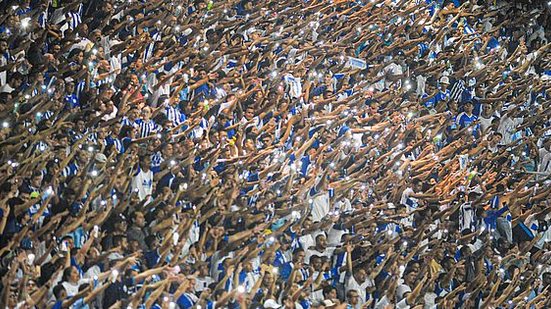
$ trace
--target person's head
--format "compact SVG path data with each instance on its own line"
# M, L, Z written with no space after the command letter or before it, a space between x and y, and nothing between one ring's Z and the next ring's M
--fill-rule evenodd
M244 117L248 120L251 120L254 116L255 115L254 110L254 109L255 108L250 107L246 108L246 109L244 113Z
M403 280L404 278L404 283L410 286L410 287L414 285L417 274L418 274L414 269L410 268L411 269L406 269L406 271L404 273Z
M337 299L337 289L329 284L322 289L322 293L324 297L324 299L331 299L329 300Z
M143 108L141 113L141 117L144 121L148 121L150 120L152 115L152 111L151 108L146 106L146 107Z
M542 282L544 286L551 286L551 272L546 272L542 274Z
M101 41L102 37L102 35L101 30L97 29L94 29L91 33L90 39L92 42L99 43Z
M470 247L466 245L466 246L461 247L460 251L462 259L463 258L465 258L471 256L472 252Z
M420 179L414 179L412 184L412 188L415 192L419 192L422 191L423 183Z
M463 107L466 114L472 114L473 110L473 103L471 101L467 101L464 105Z
M353 306L355 306L359 304L360 302L359 294L357 290L351 289L346 293L346 299L349 304Z
M53 289L53 293L57 301L58 300L63 300L67 297L67 293L64 287L60 282L59 284L54 287Z
M136 252L140 250L141 249L140 244L138 240L133 238L131 240L129 237L128 242L128 251L131 252Z
M139 228L143 228L145 225L145 218L144 214L140 211L137 211L133 213L132 217L132 221L133 225Z
M363 268L356 268L353 273L354 277L358 283L362 283L368 278L367 271Z
M7 52L8 50L8 46L9 48L8 42L4 39L0 39L0 54L3 54Z
M272 144L273 138L271 134L262 134L260 137L261 140L263 145L265 148L271 146Z
M441 263L441 264L445 270L449 270L448 271L452 269L455 262L454 258L449 256L445 256Z
M449 86L450 82L448 77L446 76L445 76L440 79L440 87L442 91L446 91Z
M73 266L66 268L63 272L62 280L65 282L74 283L78 282L80 277L78 270Z
M316 248L320 250L325 250L327 247L327 239L325 235L324 234L320 234L316 236Z
M304 263L305 254L304 249L300 248L298 248L293 251L293 262L296 263Z
M262 286L265 287L271 287L274 281L274 275L270 272L266 272L263 278Z
M120 216L117 216L115 219L114 227L114 231L117 233L121 234L122 233L126 233L127 229L127 223L125 219Z
M34 187L36 188L40 188L42 183L43 177L42 173L39 171L34 171L30 180L30 184Z
M147 172L148 171L149 171L151 164L151 160L150 156L144 155L145 156L141 156L139 160L140 164L140 168Z
M249 272L253 271L253 266L251 261L250 260L243 262L243 269L245 272Z
M120 247L123 251L127 248L128 244L127 239L125 235L114 235L113 238L113 247Z
M149 235L147 236L146 236L144 241L150 250L154 250L158 248L159 244L159 241L155 235Z
M172 157L174 154L174 148L172 144L171 143L167 143L162 145L162 153L165 158Z
M309 265L316 271L321 271L322 263L321 257L316 255L311 255L309 261Z
M491 104L487 103L482 105L482 115L485 117L490 117L493 113L493 106Z
M421 269L421 265L419 261L410 261L407 266L407 268L409 268L415 272L419 272Z
M458 110L458 106L457 102L453 100L449 100L447 103L447 109L453 113L457 112Z

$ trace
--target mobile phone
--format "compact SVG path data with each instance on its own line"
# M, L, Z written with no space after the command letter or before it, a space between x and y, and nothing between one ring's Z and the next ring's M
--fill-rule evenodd
M47 199L52 195L53 195L54 192L52 186L48 186L50 187L47 187L45 191L43 192L42 196L42 200L46 200Z
M29 266L32 266L34 263L35 258L35 254L34 254L31 253L27 255L27 262Z
M68 250L67 241L62 241L60 248L61 251L63 252L67 252Z

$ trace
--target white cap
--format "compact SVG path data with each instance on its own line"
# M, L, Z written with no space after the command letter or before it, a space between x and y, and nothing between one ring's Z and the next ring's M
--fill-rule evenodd
M265 301L263 305L264 308L271 308L275 309L283 307L282 306L278 304L275 300L271 299L269 299Z
M331 300L329 299L325 299L327 300L323 300L322 303L324 306L325 307L330 307L338 305Z
M449 78L447 76L443 76L440 80L440 83L443 84L447 84L449 85L450 83Z
M102 163L106 163L107 161L107 157L102 153L97 153L95 156L95 160L98 162Z

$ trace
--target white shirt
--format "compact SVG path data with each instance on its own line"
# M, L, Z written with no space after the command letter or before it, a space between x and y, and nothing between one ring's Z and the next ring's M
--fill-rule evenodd
M330 207L330 198L329 193L330 192L326 191L317 194L312 197L311 197L313 201L312 205L312 209L311 213L313 222L320 222L329 212L331 208Z
M425 76L418 75L416 78L416 80L417 86L416 91L419 96L422 96L427 93L426 92L425 87L427 78L423 77Z
M333 255L333 253L335 249L334 247L328 247L322 252L319 251L313 248L305 250L305 256L304 261L309 263L310 265L310 260L311 256L315 256L314 255L322 257L326 257L330 260Z
M208 276L204 276L206 277L196 277L195 280L196 282L195 287L195 291L200 292L201 292L207 288L212 283L216 281L212 278Z
M3 86L7 81L7 71L4 71L0 72L0 86ZM2 67L8 64L8 60L5 55L0 55L0 67Z
M411 187L407 187L402 194L400 202L403 205L407 207L407 211L410 212L414 209L415 209L418 201L416 198L410 197L411 195L415 194L414 190ZM414 203L415 206L409 205L408 204L408 200L409 200Z
M315 241L312 235L310 234L300 236L298 240L302 247L304 248L308 248L315 245ZM306 259L305 261L307 261Z
M550 173L551 171L551 152L544 148L540 148L539 151L539 158L538 167L537 171L541 173ZM538 178L542 178L546 176L540 175L542 176L538 175Z
M63 282L62 284L65 289L67 293L67 296L70 297L75 295L78 294L78 290L80 285L87 283L89 283L89 280L87 279L80 279L77 284L75 284L68 282Z
M510 118L506 116L502 118L498 127L497 131L502 134L503 137L501 141L501 144L506 145L512 142L513 135L515 134L517 130L516 128L523 123L523 118Z
M140 168L138 174L133 177L132 182L132 188L133 192L137 191L140 201L143 201L148 195L151 196L153 191L153 173L150 169L147 173Z
M356 290L361 300L361 303L365 303L367 298L366 289L374 286L374 283L372 279L368 277L363 283L359 284L356 280L352 274L347 281L345 285L345 291L347 292L350 290Z
M481 130L484 134L486 130L490 127L492 122L495 118L492 114L489 118L486 118L482 116L480 116L478 120L480 124Z

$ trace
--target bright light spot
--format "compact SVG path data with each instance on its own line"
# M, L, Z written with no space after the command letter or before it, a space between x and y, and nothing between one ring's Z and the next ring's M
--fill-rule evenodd
M22 20L21 21L21 28L25 29L29 26L29 22L28 19L24 19Z

